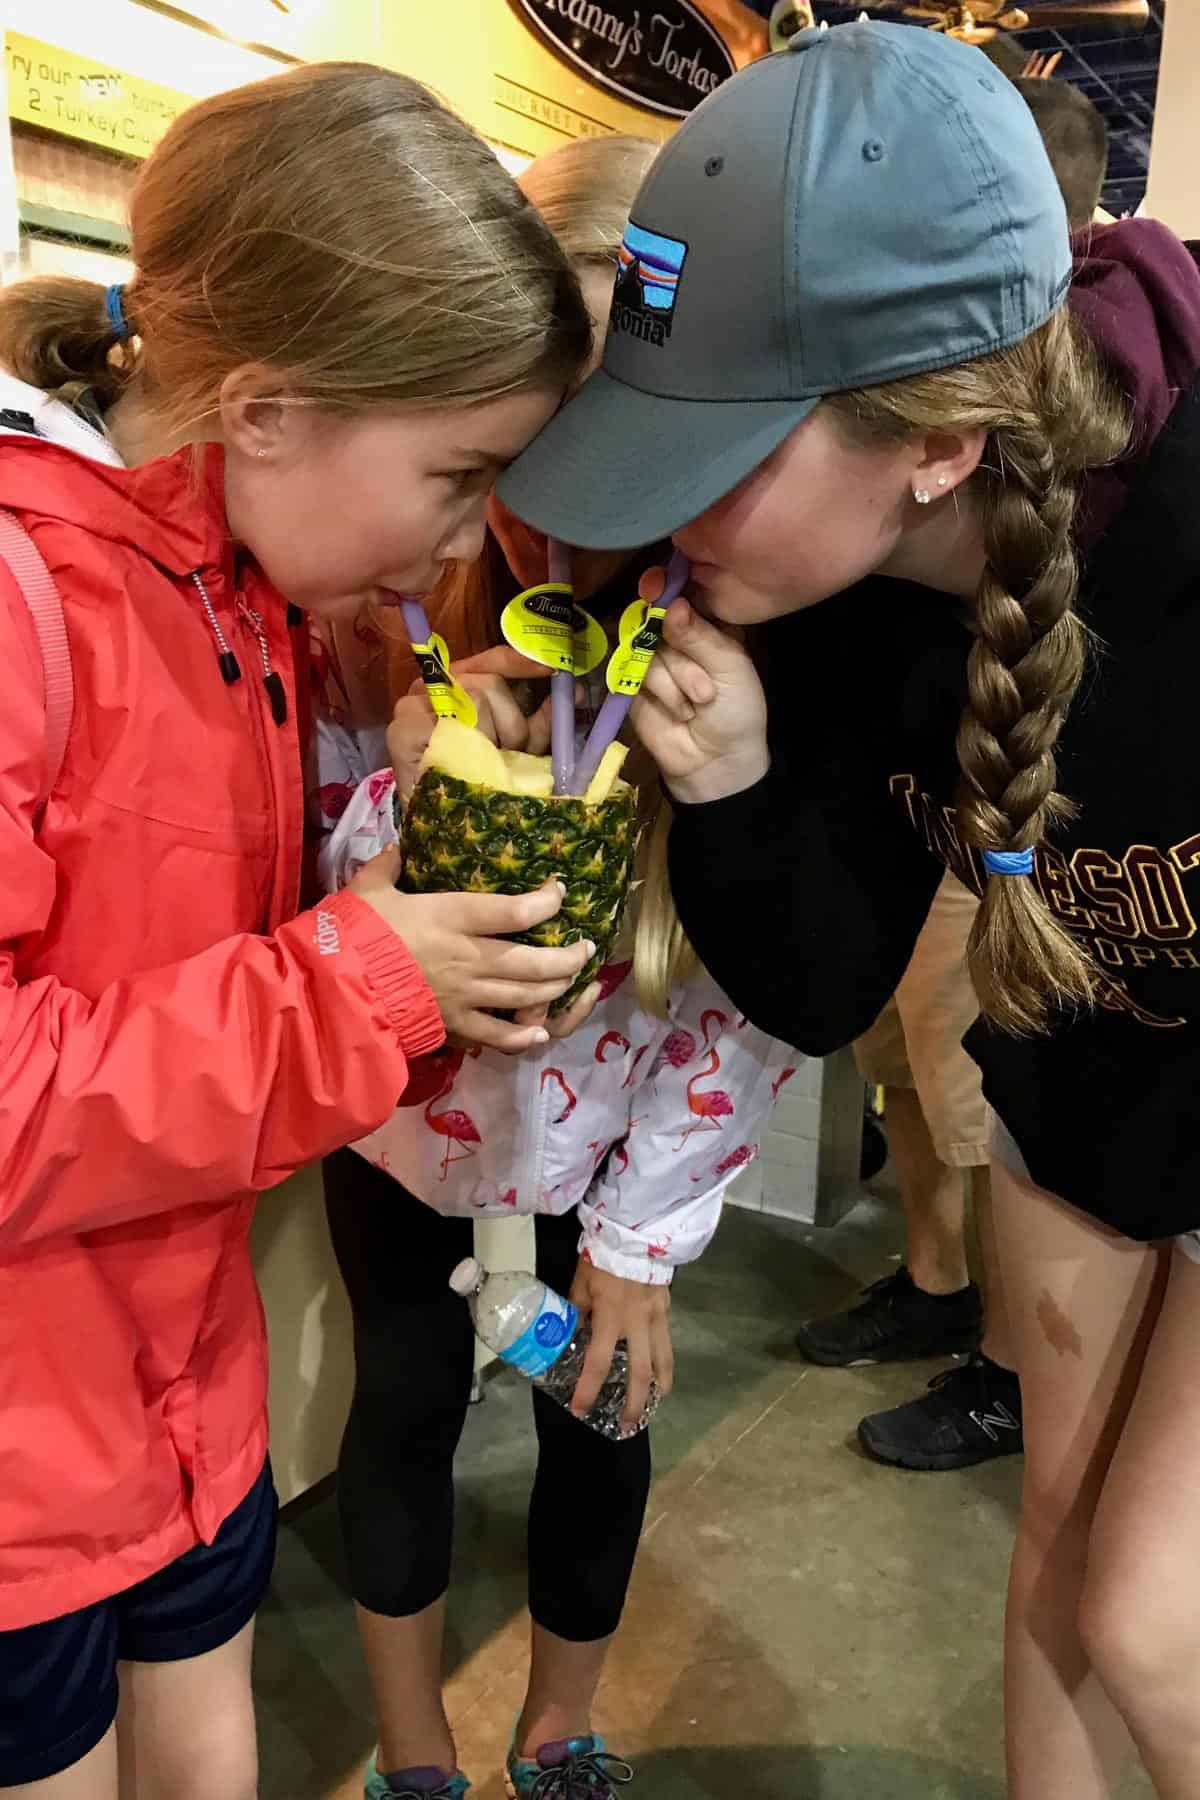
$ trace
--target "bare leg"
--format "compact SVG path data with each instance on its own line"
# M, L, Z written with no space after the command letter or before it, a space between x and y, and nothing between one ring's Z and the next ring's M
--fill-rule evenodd
M969 1282L965 1242L965 1182L963 1170L948 1167L939 1160L915 1089L886 1088L886 1117L889 1147L897 1178L906 1226L906 1263L915 1285L927 1293L941 1295L961 1291Z
M1086 1216L994 1164L995 1222L1022 1386L1026 1455L1022 1510L1010 1580L1006 1632L1006 1700L1010 1800L1107 1800L1130 1745L1122 1722L1092 1669L1081 1639L1079 1620L1093 1516L1134 1395L1161 1300L1164 1258L1159 1252L1106 1231Z
M258 1779L256 1733L250 1677L254 1622L217 1650L183 1661L121 1664L121 1698L117 1724L120 1764L120 1800L256 1800Z
M3 1790L7 1800L60 1800L117 1800L117 1738L114 1726L94 1749L68 1770L47 1779Z
M991 1360L1007 1370L1016 1370L1016 1354L999 1257L992 1200L990 1171L986 1168L972 1170L974 1207L979 1247L984 1319L984 1333L981 1349Z
M591 1734L591 1712L611 1638L582 1643L569 1641L534 1623L532 1627L532 1663L526 1702L517 1727L516 1739L519 1755L529 1758L544 1744Z
M1200 1569L1195 1552L1200 1525L1200 1391L1195 1380L1200 1361L1200 1266L1176 1252L1172 1259L1166 1296L1146 1359L1139 1387L1107 1479L1091 1533L1081 1629L1095 1669L1130 1727L1161 1800L1194 1800L1200 1792Z
M457 1766L455 1745L443 1701L443 1645L446 1601L444 1596L415 1616L391 1617L355 1607L380 1729L378 1765L386 1774L410 1768L437 1767L452 1772Z

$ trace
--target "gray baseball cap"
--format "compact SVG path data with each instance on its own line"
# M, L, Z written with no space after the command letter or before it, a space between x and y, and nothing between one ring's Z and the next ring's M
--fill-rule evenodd
M963 362L1017 342L1045 321L1064 299L1072 269L1065 206L1031 113L1017 89L976 49L937 32L871 21L800 32L787 50L767 56L724 84L692 114L656 160L638 196L623 246L602 365L499 481L498 495L517 515L562 540L586 547L615 548L653 542L700 515L770 455L826 394Z

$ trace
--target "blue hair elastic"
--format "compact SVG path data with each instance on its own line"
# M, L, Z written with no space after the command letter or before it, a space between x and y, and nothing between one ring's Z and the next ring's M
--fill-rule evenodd
M124 314L122 299L124 290L122 284L112 284L106 289L105 304L108 318L119 341L127 342L131 334L130 328Z
M986 872L990 875L1032 875L1034 867L1034 853L1032 849L1016 851L999 851L983 850L982 859Z

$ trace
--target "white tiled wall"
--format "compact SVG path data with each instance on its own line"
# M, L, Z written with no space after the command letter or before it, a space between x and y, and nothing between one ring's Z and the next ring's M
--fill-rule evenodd
M820 1140L822 1091L825 1065L819 1058L799 1058L796 1073L781 1091L759 1158L730 1189L730 1201L747 1208L805 1221L815 1219Z

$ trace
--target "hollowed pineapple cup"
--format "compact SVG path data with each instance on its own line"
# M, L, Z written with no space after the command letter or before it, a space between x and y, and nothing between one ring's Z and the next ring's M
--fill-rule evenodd
M636 798L633 788L617 780L606 798L592 805L580 797L547 797L503 791L430 767L421 775L410 797L402 827L403 867L401 886L411 893L457 891L519 895L557 877L567 888L561 909L553 918L519 936L519 941L550 948L591 938L597 949L568 991L550 1008L555 1014L565 1009L587 988L612 952L629 892L636 847Z

